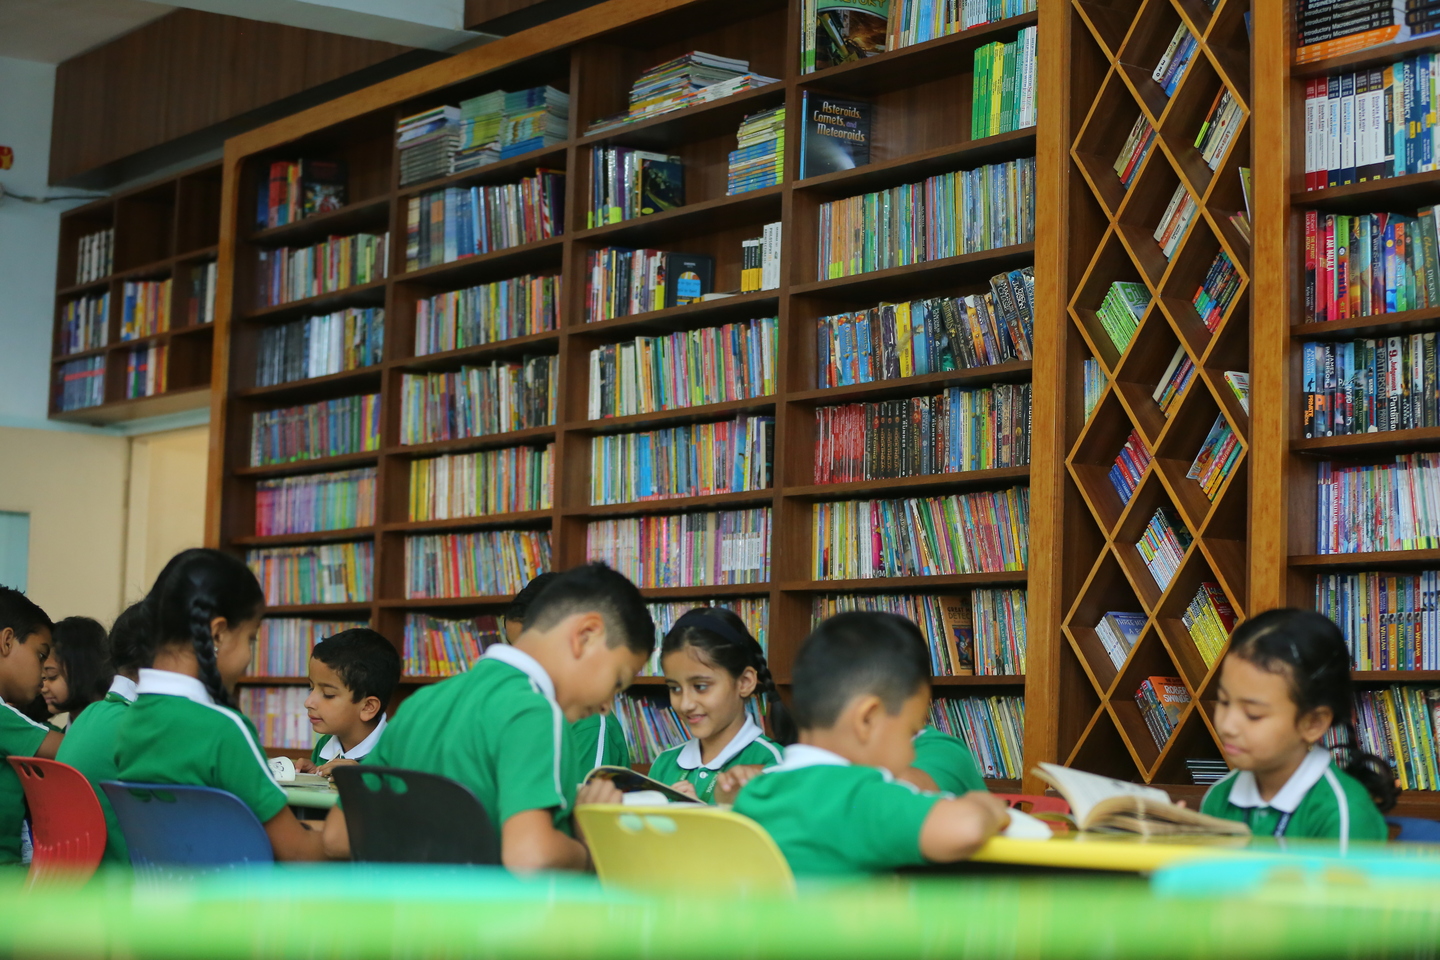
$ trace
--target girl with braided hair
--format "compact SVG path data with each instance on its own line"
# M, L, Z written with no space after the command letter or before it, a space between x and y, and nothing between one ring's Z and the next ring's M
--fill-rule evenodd
M254 575L239 558L216 550L194 549L177 554L164 568L144 603L150 622L136 646L140 664L136 703L127 709L116 733L115 759L120 781L208 786L231 792L250 808L264 826L277 860L323 860L321 834L295 818L272 774L253 724L232 705L231 691L248 666L264 609L264 595Z
M730 803L749 779L782 759L781 745L795 742L794 726L780 698L760 646L737 614L722 608L699 607L680 616L661 644L661 663L673 707L694 738L659 755L650 769L650 776L704 802ZM774 740L747 714L747 700L763 697Z

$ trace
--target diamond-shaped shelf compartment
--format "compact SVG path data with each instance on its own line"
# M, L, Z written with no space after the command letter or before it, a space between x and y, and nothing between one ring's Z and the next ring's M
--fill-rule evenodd
M1111 480L1110 472L1119 453L1134 428L1115 394L1112 390L1105 397L1077 442L1068 460L1069 470L1098 524L1108 534L1114 530L1128 506Z
M1197 145L1202 129L1213 109L1218 120L1223 94L1228 91L1236 104L1240 101L1222 80L1203 47L1196 55L1183 83L1174 94L1174 107L1167 113L1160 135L1173 158L1197 194L1204 198L1216 173L1206 161ZM1232 154L1248 157L1248 114L1245 114L1227 144L1216 143L1216 168L1223 169L1224 161Z
M1209 664L1185 624L1184 616L1204 584L1208 583L1217 584L1237 614L1241 611L1237 600L1226 588L1222 578L1217 575L1203 553L1197 550L1188 556L1155 617L1155 625L1189 686L1194 690L1200 690L1220 658Z
M1075 747L1065 761L1064 765L1116 779L1131 781L1144 777L1143 767L1133 759L1133 753L1121 735L1115 719L1108 707L1101 705L1092 716Z
M1075 0L1075 7L1084 22L1109 59L1115 59L1134 18L1141 5L1140 0Z
M1190 390L1171 421L1155 453L1155 468L1161 472L1183 514L1187 525L1193 530L1200 530L1229 482L1243 466L1247 448L1242 436L1222 411L1207 383L1203 388ZM1186 475L1194 468L1204 469L1205 463L1195 464L1202 453L1208 454L1205 462L1218 461L1223 453L1232 465L1224 478L1212 485L1213 495L1207 495L1199 480ZM1223 447L1212 449L1205 444L1219 421L1219 433L1230 435L1219 440Z
M1131 582L1139 599L1149 613L1157 609L1169 584L1163 584L1150 572L1137 545L1156 511L1163 509L1178 538L1187 532L1193 541L1194 530L1186 525L1182 514L1176 508L1153 467L1140 485L1116 528L1112 549ZM1187 549L1194 550L1193 543Z
M1188 26L1197 37L1203 37L1210 27L1214 13L1208 0L1175 0L1176 7L1180 11Z
M1211 24L1204 38L1207 46L1226 80L1248 106L1250 101L1250 32L1244 19L1251 8L1251 0L1222 0L1215 11ZM1205 0L1179 0L1186 5Z
M1144 275L1153 287L1159 288L1171 263L1163 251L1161 241L1168 238L1168 232L1157 233L1168 212L1184 202L1185 194L1181 179L1161 149L1157 147L1132 186L1117 219L1117 228ZM1188 225L1178 221L1171 229L1193 230L1200 217L1197 210ZM1172 253L1177 254L1183 247L1183 242L1174 247Z
M1094 355L1100 359L1107 372L1113 376L1120 363L1122 348L1113 341L1101 322L1098 312L1113 283L1118 282L1144 283L1145 281L1113 227L1106 234L1087 269L1083 280L1071 300L1071 314L1083 333ZM1147 314L1156 311L1153 295Z
M1116 681L1107 702L1138 766L1144 771L1148 780L1170 738L1164 743L1158 743L1135 697L1145 679L1151 677L1178 677L1185 680L1152 624L1144 632Z
M1203 701L1194 700L1182 714L1179 722L1165 750L1150 772L1149 782L1169 784L1193 782L1184 760L1189 759L1223 759L1218 741L1211 727L1206 721Z
M1154 448L1166 426L1198 375L1193 358L1184 350L1167 317L1160 311L1152 311L1141 328L1117 371L1114 386L1131 416L1149 445ZM1167 396L1162 387L1173 379L1179 381L1189 369L1189 382L1177 392L1173 391ZM1162 398L1167 401L1168 409L1163 411L1159 402Z
M1122 152L1137 121L1143 118L1147 128L1153 130L1148 117L1141 109L1119 74L1118 68L1113 68L1107 76L1086 120L1072 147L1072 156L1084 173L1092 189L1109 215L1114 217L1123 203L1128 191L1121 176L1125 165L1117 173L1116 164L1121 162ZM1137 168L1131 180L1132 187L1144 166L1156 152L1157 133L1152 135L1151 144L1145 157L1136 163Z
M1076 601L1072 606L1063 628L1074 650L1085 666L1087 672L1099 695L1107 696L1129 657L1117 666L1096 631L1095 626L1110 612L1121 612L1145 615L1133 589L1113 553L1106 551L1092 568Z
M1206 200L1206 207L1214 223L1229 247L1239 260L1242 269L1249 270L1252 240L1236 222L1241 218L1249 220L1240 171L1248 162L1237 162L1237 159L1249 157L1249 122L1240 134L1244 142L1230 152L1230 160L1217 171Z
M1249 286L1249 276L1230 250L1221 244L1208 218L1204 214L1197 216L1188 236L1176 252L1172 268L1161 289L1161 303L1194 356L1204 359L1213 336L1244 303ZM1213 306L1224 308L1215 313L1208 310L1204 318L1199 311L1204 302L1196 303L1202 287L1223 264L1217 258L1222 254L1231 269L1232 285L1216 292L1223 298Z
M1249 477L1248 465L1242 464L1236 475L1232 477L1201 533L1200 549L1236 607L1237 613L1247 611L1248 583L1247 543L1244 539L1248 517Z
M1201 366L1200 375L1208 381L1212 391L1219 399L1231 421L1245 439L1251 438L1249 410L1226 378L1226 373L1240 373L1248 375L1250 364L1248 323L1232 322L1226 324L1212 342Z
M1147 0L1126 39L1118 57L1119 65L1131 87L1157 124L1162 121L1171 99L1154 74L1183 20L1169 0ZM1189 67L1195 65L1192 57Z

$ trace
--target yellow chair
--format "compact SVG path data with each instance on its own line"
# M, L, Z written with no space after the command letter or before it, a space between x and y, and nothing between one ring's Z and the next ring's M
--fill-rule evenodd
M775 842L758 823L746 817L717 807L680 805L640 806L590 804L577 807L575 814L603 884L653 892L681 890L725 895L746 894L793 894L795 887L790 867Z

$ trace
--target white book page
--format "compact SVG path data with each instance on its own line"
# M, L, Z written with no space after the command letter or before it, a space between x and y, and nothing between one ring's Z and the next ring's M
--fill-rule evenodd
M1117 780L1053 764L1041 762L1038 766L1062 794L1070 805L1075 822L1083 829L1091 810L1100 802L1114 796L1136 796L1162 803L1171 803L1170 798L1163 790L1125 781Z

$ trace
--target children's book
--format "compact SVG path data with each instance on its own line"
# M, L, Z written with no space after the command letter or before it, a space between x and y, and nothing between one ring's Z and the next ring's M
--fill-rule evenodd
M270 759L269 766L278 783L300 787L306 787L327 788L331 786L331 781L323 775L297 772L293 761L289 758L284 756Z
M606 765L594 768L585 779L585 783L600 780L608 780L625 795L624 802L628 805L644 805L674 803L697 804L696 800L660 782L626 767Z
M667 308L697 302L713 289L714 260L710 256L682 253L666 253L664 268L665 281L663 306Z
M1174 804L1163 790L1134 783L1117 780L1050 763L1040 763L1033 773L1053 786L1070 805L1073 819L1079 829L1087 831L1137 834L1145 836L1198 835L1248 836L1250 832L1246 824L1210 816Z
M685 202L684 169L681 163L668 160L640 159L640 214L647 215L683 206Z
M945 631L945 642L949 649L950 661L955 676L974 676L973 629L970 605L966 598L950 596L939 598Z
M889 0L816 0L814 29L815 69L822 69L886 52Z
M301 160L302 216L307 217L340 209L346 202L346 166L343 162L311 160Z
M868 102L838 98L806 91L801 94L803 115L800 165L802 178L851 169L870 163L870 146L872 105Z

